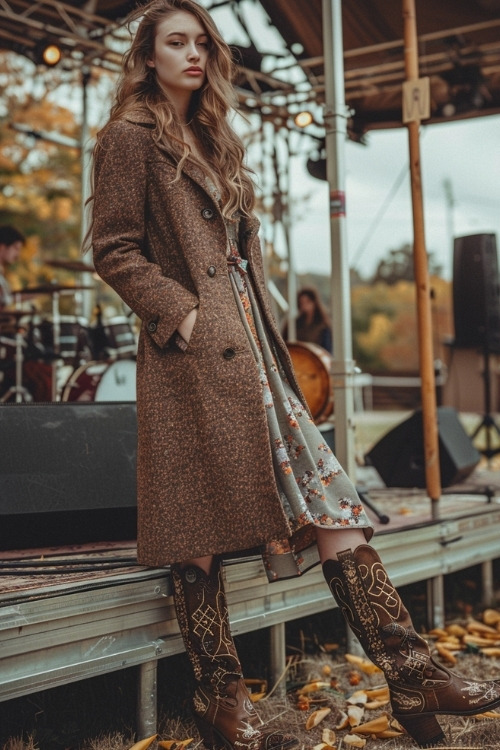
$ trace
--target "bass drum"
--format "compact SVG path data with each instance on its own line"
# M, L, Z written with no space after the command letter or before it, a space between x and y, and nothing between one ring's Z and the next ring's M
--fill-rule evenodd
M307 342L288 342L287 346L294 368L297 380L316 424L323 422L332 414L334 405L331 372L332 358L328 351L313 343Z
M116 401L123 402L136 400L136 362L131 360L118 360L110 363L106 362L89 362L76 369L67 382L63 389L61 400L65 402L111 402Z

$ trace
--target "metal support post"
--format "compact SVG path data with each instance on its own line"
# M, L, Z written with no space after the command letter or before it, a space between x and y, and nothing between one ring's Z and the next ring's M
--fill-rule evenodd
M143 663L139 667L138 691L137 700L137 718L138 736L140 740L149 737L157 733L157 659Z
M430 628L444 627L445 623L445 608L444 585L444 579L442 575L427 580L427 619Z
M493 566L493 560L486 560L482 565L482 569L481 573L482 577L482 602L485 607L494 607L496 603L495 600Z
M274 687L283 676L286 668L286 647L285 622L281 622L270 627L270 671L272 686ZM286 679L282 679L274 693L282 698L286 693Z

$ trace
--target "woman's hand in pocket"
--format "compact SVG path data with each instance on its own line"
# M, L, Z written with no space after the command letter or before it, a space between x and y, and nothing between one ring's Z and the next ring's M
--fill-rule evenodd
M186 343L187 344L189 343L196 321L198 312L198 308L193 308L178 326L177 330L179 334Z

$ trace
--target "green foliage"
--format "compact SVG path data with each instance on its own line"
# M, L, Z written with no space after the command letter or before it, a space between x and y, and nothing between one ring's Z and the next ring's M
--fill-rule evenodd
M405 244L399 248L389 250L388 257L382 259L378 264L375 272L371 280L374 283L383 282L389 285L393 285L402 280L410 281L414 281L413 249L410 244ZM441 276L442 272L442 266L435 261L434 253L430 252L428 255L428 265L430 275Z

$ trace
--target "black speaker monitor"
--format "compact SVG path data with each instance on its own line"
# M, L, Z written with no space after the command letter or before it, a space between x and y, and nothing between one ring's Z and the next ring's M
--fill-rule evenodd
M6 404L0 406L0 550L118 540L134 540L136 536L136 403L58 402L54 403Z
M409 418L398 425L383 437L365 456L366 463L375 467L387 487L409 487L426 488L422 411L418 410ZM452 485L466 478L474 469L480 459L480 455L463 428L454 409L447 407L438 407L438 424L441 482L443 488Z
M453 307L455 334L455 347L488 346L493 350L498 350L500 343L500 291L496 239L495 234L477 234L454 238L453 270Z

